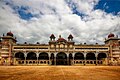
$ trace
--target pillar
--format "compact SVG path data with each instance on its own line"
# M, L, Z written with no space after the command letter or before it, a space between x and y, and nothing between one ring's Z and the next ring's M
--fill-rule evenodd
M49 59L49 65L51 65L51 63L50 56L51 58L51 53L48 53Z
M56 57L57 53L54 53L54 65L56 65Z
M39 53L36 53L37 61L37 66L38 64Z
M69 65L69 53L67 53L67 65Z
M95 53L96 61L96 66L98 64L97 61L98 61L97 58L99 53L97 52Z
M87 53L84 53L84 61L85 61L84 65L86 65L86 57Z
M25 61L24 65L25 63L26 65L26 61L27 53L24 53Z
M74 65L74 61L75 53L72 53L73 58L73 62L72 65Z

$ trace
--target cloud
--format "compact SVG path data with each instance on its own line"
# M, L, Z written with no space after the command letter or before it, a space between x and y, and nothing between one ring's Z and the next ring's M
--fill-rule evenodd
M59 35L63 35L61 36L67 39L67 38L69 34L73 34L74 38L74 41L77 43L85 43L83 42L90 43L95 43L97 42L103 44L104 38L111 32L120 35L120 17L118 13L118 15L114 15L111 13L107 13L102 10L98 9L94 10L94 6L98 3L99 0L51 0L24 0L26 1L20 0L3 0L5 1L0 1L0 33L1 35L11 30L17 38L19 43L22 43L26 41L29 43L34 43L38 42L43 43L47 43L49 40L49 36L53 33L58 38ZM21 18L22 17L28 13L29 13L33 16L27 19ZM77 10L78 13L81 13L85 15L83 16L79 15L74 13L74 10ZM22 11L26 13L24 14L20 15L19 10L20 12L23 8L26 8Z

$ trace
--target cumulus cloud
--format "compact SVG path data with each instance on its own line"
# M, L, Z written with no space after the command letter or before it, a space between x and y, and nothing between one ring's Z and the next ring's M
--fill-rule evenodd
M11 30L14 33L17 38L19 43L22 43L26 41L30 43L34 43L38 42L43 43L47 43L49 40L49 36L53 33L58 38L59 35L63 35L61 36L67 39L67 38L69 34L73 34L74 38L74 41L77 43L85 43L83 42L90 43L95 43L97 42L103 44L104 39L108 33L112 32L119 35L120 35L120 17L118 13L118 15L114 15L110 13L109 14L99 9L94 10L94 6L98 3L99 0L51 0L23 0L3 0L5 1L0 1L0 33L1 35ZM23 19L20 17L25 15L24 14L20 15L19 12L21 9L21 7L26 8L24 9L25 13L29 13L32 15L34 15L28 20ZM81 16L77 14L74 14L73 8L74 9L80 13L84 14L86 15L81 17Z

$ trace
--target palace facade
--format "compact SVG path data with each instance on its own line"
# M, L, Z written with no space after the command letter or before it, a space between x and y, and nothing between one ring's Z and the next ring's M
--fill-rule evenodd
M38 42L35 44L29 44L26 42L23 44L18 44L16 43L17 41L12 32L8 32L7 34L2 36L0 40L0 65L120 65L120 38L117 36L111 33L109 34L107 38L105 38L105 44L103 45L97 43L95 44L85 44L87 43L81 44L76 44L73 39L73 36L70 34L68 37L68 39L64 39L60 35L58 39L54 39L57 38L53 35L55 34L50 35L50 39L48 43L46 44L41 44Z

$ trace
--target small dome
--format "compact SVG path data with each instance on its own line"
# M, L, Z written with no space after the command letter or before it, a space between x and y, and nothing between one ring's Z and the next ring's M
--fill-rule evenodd
M111 32L108 36L108 38L114 37L116 36L112 33Z
M65 39L60 36L62 35L59 35L59 37L57 41L58 42L66 42L66 40Z
M11 31L7 33L7 36L12 36L13 38L13 33Z
M67 41L63 38L60 38L56 41L59 42L65 42Z

